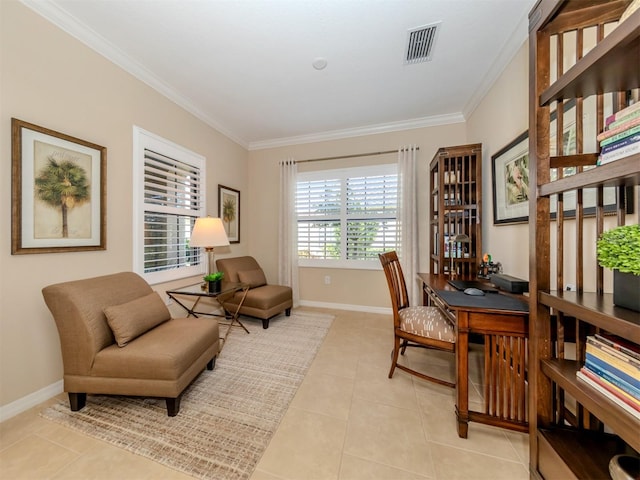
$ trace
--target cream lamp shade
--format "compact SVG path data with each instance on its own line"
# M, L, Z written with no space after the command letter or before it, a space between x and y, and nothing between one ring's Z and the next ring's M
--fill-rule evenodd
M190 239L190 247L201 247L210 248L229 245L229 241L227 236L221 219L208 216L196 219L196 220Z
M208 216L196 219L194 227L191 233L190 242L190 247L204 247L208 255L208 265L207 274L214 272L214 247L227 246L230 244L221 219Z

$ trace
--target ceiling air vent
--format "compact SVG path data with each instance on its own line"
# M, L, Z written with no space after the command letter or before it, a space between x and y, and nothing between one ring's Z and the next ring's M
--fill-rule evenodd
M408 31L407 43L405 59L405 64L411 64L423 62L431 60L433 49L437 36L441 22L437 22L432 24L414 28Z

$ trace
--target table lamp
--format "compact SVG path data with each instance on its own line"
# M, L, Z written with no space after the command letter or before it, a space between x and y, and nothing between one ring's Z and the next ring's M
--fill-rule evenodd
M208 255L208 263L207 274L215 272L214 259L214 247L229 246L229 241L227 236L221 219L208 216L196 219L194 227L191 233L190 242L190 247L203 247Z
M455 247L454 249L456 243L470 243L471 241L470 237L465 234L458 234L450 240L450 246L449 250L450 264L450 276L453 277L455 276L454 269L454 256L457 258L455 254ZM463 257L464 255L460 256Z

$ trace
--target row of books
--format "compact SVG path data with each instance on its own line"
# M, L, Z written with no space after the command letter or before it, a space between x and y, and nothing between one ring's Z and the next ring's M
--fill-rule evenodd
M600 154L598 165L602 165L617 160L621 159L640 152L640 102L637 102L607 117L606 122L605 130L597 136L600 146Z
M618 405L636 418L640 419L640 348L620 338L604 334L598 334L587 337L585 365L577 373L577 378L583 381Z

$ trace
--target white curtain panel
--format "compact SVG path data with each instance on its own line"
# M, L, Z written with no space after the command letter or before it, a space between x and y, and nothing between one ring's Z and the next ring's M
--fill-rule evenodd
M420 305L420 291L417 279L418 267L418 235L417 174L416 169L417 145L402 146L398 151L399 193L399 211L398 215L400 227L400 249L399 256L407 286L410 304L415 305Z
M280 163L280 204L279 227L279 284L290 286L293 292L293 307L299 306L298 272L297 237L297 227L295 207L295 201L297 174L297 167L296 162L292 159L288 159Z

